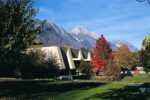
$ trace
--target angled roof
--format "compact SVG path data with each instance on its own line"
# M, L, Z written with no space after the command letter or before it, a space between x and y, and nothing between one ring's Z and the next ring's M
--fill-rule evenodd
M88 57L88 53L89 51L88 50L84 50L84 52L82 49L82 54L84 59L87 59Z
M78 58L79 49L71 49L72 57L74 58Z

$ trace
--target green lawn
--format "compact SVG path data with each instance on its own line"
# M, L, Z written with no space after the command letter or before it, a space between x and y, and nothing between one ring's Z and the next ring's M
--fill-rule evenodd
M150 82L150 74L142 74L144 75L140 74L136 74L138 75L133 75L133 77L128 76L130 77L125 77L121 82L135 83L139 83Z
M145 74L143 75L135 75L131 77L125 77L122 81L118 81L109 83L105 83L88 81L58 81L54 82L50 81L30 81L26 82L22 81L14 81L0 82L0 99L16 99L18 100L23 99L42 100L102 100L128 100L150 100L150 93L148 93L140 92L139 87L135 86L135 84L140 83L145 83L140 87L146 87L150 88L150 78Z

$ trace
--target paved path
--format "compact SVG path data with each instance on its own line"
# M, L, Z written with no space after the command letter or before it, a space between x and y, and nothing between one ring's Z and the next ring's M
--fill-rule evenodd
M53 79L44 79L46 78L42 79L27 79L15 78L0 78L0 82L7 81L53 81Z

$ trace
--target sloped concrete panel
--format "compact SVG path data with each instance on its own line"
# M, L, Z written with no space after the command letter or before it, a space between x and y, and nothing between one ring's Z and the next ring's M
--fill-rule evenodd
M48 55L46 56L51 56L49 54L51 53L56 56L58 63L60 67L60 69L65 69L65 66L61 52L60 47L56 46L51 46L53 47L42 47L42 51L43 51Z
M70 69L75 69L75 65L73 59L70 48L68 48L67 51L67 56L69 64Z
M78 59L82 60L83 58L84 60L81 49L79 50Z

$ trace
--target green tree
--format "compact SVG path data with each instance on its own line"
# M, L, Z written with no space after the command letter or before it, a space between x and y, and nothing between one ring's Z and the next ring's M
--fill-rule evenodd
M150 34L147 36L148 37L144 39L142 44L143 48L147 51L150 51Z
M36 10L33 7L33 1L31 0L0 0L0 65L1 65L0 67L5 67L4 69L15 69L14 66L15 66L19 63L18 59L19 60L21 52L23 51L31 45L33 40L35 39L36 35L39 31L40 29L39 27L35 27L35 20L34 18L36 14ZM6 65L8 67L12 67L10 68L6 68Z
M90 62L86 62L82 60L79 66L79 69L81 72L82 73L89 75L91 67L92 66L88 63Z
M147 37L147 38L144 39L142 44L143 48L140 52L140 60L143 65L143 67L144 67L146 71L150 71L150 33Z
M140 60L146 72L147 70L147 72L150 71L150 59L149 61L150 57L150 51L144 50L142 49L140 52Z
M36 14L36 10L32 7L32 3L34 3L30 0L9 0L5 2L1 1L0 2L0 27L1 25L0 32L0 50L3 51L9 51L20 52L20 51L25 49L30 46L35 37L38 32L38 30L35 26L35 20L34 18Z

